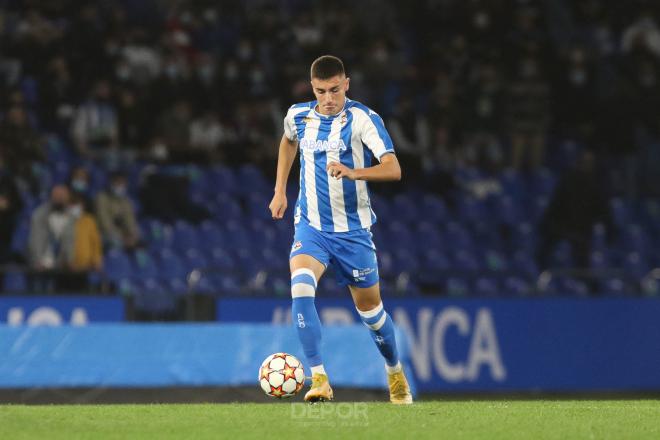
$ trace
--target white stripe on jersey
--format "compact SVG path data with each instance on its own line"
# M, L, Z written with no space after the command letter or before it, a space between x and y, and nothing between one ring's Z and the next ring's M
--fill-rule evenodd
M365 113L361 109L350 108L353 115L353 129L351 139L353 161L355 169L364 168L364 147L361 138L361 132L360 127L363 122L358 120L362 117L366 117ZM365 180L355 180L358 205L357 212L362 227L366 228L372 225L372 215L370 206L364 202L369 201L369 197L367 188L367 184Z
M338 180L331 176L326 172L326 177L329 183L330 202L333 222L335 232L345 232L349 230L348 225L348 220L345 209L343 186L343 178ZM331 124L329 139L335 139L339 138L341 129L341 118L335 118ZM327 163L334 162L340 162L340 152L336 149L329 149L326 153Z
M387 152L386 146L378 133L378 131L369 114L360 108L352 107L350 109L354 117L353 129L361 134L360 141L369 147L374 156L379 162L382 155Z
M314 152L308 149L303 149L302 152L304 159L304 172L301 173L301 178L304 178L305 186L305 195L307 206L307 217L311 226L321 231L321 225L316 188L315 156ZM303 139L309 139L316 142L319 127L321 122L320 119L316 119L310 118L306 125L305 131ZM315 114L313 109L308 112L308 116Z

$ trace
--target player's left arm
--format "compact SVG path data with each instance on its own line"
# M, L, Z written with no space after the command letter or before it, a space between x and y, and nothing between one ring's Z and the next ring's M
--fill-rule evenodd
M330 175L338 180L345 177L351 180L380 181L396 181L401 180L401 169L397 158L394 153L386 153L381 156L379 164L366 168L352 169L338 162L330 162L326 168Z

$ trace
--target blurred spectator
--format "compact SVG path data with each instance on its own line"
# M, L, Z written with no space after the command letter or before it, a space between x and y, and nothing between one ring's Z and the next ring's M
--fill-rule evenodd
M85 209L85 205L83 199L77 194L73 194L69 211L74 220L74 227L72 245L67 250L66 248L68 268L78 275L80 284L86 284L87 275L80 275L79 272L96 271L100 271L102 267L102 245L101 238L95 217L90 212Z
M11 252L12 238L22 206L22 202L19 195L18 189L9 170L0 156L0 264L7 264L11 259Z
M92 93L88 100L78 107L71 129L71 134L78 152L84 156L95 155L107 148L118 148L119 132L117 112L112 100L110 83L105 80L100 80L95 85Z
M127 194L128 186L126 176L121 173L114 173L110 178L109 184L108 188L97 195L96 200L96 213L99 223L103 241L110 246L127 248L128 249L134 248L138 244L139 238L139 231L132 203Z
M509 108L508 113L511 141L511 164L515 169L527 168L536 169L541 165L543 158L546 134L550 120L549 105L550 92L548 83L543 77L540 71L539 61L533 57L525 57L518 63L516 75L510 84L507 99Z
M551 268L551 261L550 256L556 244L563 240L568 241L571 246L574 266L582 268L588 267L593 226L597 223L604 223L609 234L613 232L612 223L609 212L608 198L604 191L595 169L594 156L592 152L584 152L580 157L576 166L565 174L557 185L550 202L539 224L540 243L537 249L537 263L542 268Z
M40 119L45 129L62 135L66 135L75 111L74 101L77 97L74 80L67 61L65 57L61 56L55 56L49 62L44 72L39 80L40 92Z
M185 154L189 148L190 134L190 127L192 116L192 111L190 103L185 100L179 100L162 114L159 120L157 128L156 136L164 143L168 156L176 155L177 153L181 153Z
M29 259L30 267L38 271L66 268L68 264L66 251L72 245L66 241L71 239L70 232L76 219L69 210L71 196L68 188L63 185L56 185L51 191L50 200L37 207L32 215L28 243Z
M220 122L217 113L210 111L206 111L199 117L192 121L190 128L190 147L193 152L202 153L209 159L217 155L220 144L227 141L230 136Z
M117 110L118 116L119 143L122 149L135 149L140 150L145 148L147 143L151 128L151 121L149 113L144 102L139 102L137 94L132 90L128 88L124 88L119 91Z
M0 125L0 155L2 155L7 166L16 176L21 177L31 182L32 178L32 163L44 161L45 155L43 149L42 141L29 122L28 117L24 108L16 105L9 108L4 119Z
M561 63L560 70L556 78L554 105L554 118L560 134L565 137L586 143L590 143L592 135L595 129L593 116L596 112L597 102L595 69L583 48L575 47L568 52L566 63Z
M71 171L68 183L71 192L83 198L83 200L88 200L91 195L90 192L91 188L90 177L89 172L87 168L83 166L77 166Z
M645 50L660 58L660 28L651 10L645 8L640 13L636 21L631 24L623 31L621 45L624 52L631 52L635 50Z
M394 108L394 112L387 122L388 129L392 137L392 140L397 149L397 155L404 169L408 169L410 174L409 177L419 176L422 159L427 155L430 142L430 130L428 122L424 114L415 110L412 100L409 96L403 95L398 101Z

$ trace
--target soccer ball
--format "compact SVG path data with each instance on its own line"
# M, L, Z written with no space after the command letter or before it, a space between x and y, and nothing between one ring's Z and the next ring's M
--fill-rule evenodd
M305 376L303 365L296 357L286 353L276 353L267 357L263 362L259 370L259 382L261 387L266 394L272 397L279 398L288 398L293 396L299 392L304 386Z

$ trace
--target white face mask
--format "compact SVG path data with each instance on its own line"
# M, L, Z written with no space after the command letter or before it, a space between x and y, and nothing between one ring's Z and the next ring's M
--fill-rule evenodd
M82 215L82 206L78 205L75 205L69 208L69 212L73 217L78 218Z

